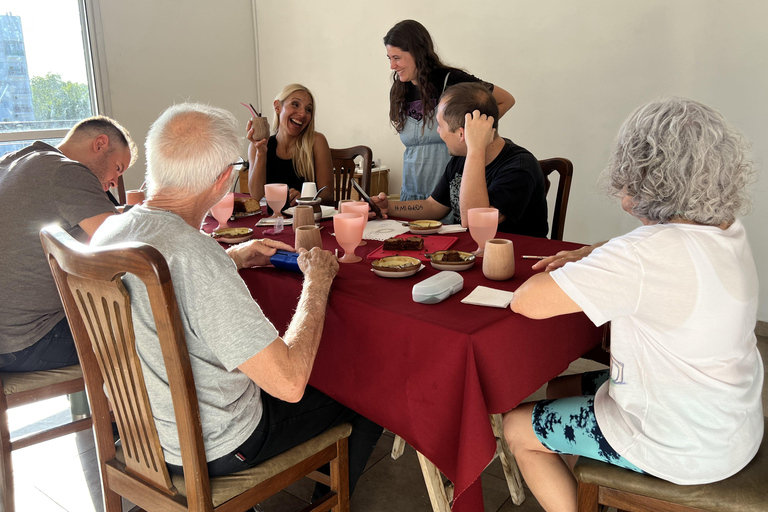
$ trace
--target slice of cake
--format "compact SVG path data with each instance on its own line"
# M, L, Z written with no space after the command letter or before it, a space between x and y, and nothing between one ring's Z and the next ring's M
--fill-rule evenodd
M261 209L260 205L258 201L252 198L247 198L239 197L234 199L234 213L252 213L256 211Z
M420 251L424 249L424 242L423 238L416 236L405 238L390 238L384 241L383 250L388 251Z

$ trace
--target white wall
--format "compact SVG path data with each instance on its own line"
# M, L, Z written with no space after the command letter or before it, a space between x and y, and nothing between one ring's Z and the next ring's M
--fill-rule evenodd
M711 0L621 2L602 0L588 2L499 0L470 3L457 0L367 2L346 0L320 2L256 0L262 97L256 99L255 60L250 0L213 1L187 0L182 12L172 0L134 0L130 2L101 1L113 112L142 141L150 122L170 103L187 99L204 101L233 110L245 125L248 115L237 102L254 99L266 109L283 84L301 81L315 93L318 126L334 148L366 143L393 170L390 191L395 193L400 181L402 146L387 119L390 76L382 38L391 25L404 18L418 19L429 29L442 59L509 90L519 103L502 119L499 132L529 149L538 157L565 156L574 161L575 171L565 232L568 241L594 242L624 233L639 224L611 202L598 196L594 183L607 158L608 147L624 118L639 104L668 93L690 97L717 108L753 142L753 155L762 178L754 187L754 209L745 219L762 283L759 319L768 322L768 243L766 183L762 171L768 150L768 34L763 25L768 16L768 3L761 0L723 2ZM127 180L130 185L142 182L136 171Z

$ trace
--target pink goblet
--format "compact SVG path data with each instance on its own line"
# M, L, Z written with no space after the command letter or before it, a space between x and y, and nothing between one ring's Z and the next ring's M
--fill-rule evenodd
M478 249L472 253L478 256L483 256L486 241L494 238L498 225L498 217L499 213L496 208L473 208L468 210L468 224L470 233L472 237L478 244Z
M363 215L365 220L364 229L367 225L368 219L369 206L367 203L359 201L355 201L351 202L346 202L340 203L339 208L340 213L359 213ZM366 245L366 240L361 240L358 246Z
M361 261L360 257L354 254L356 248L361 240L365 226L365 216L359 213L339 213L333 217L334 228L336 240L345 252L343 257L339 258L339 263L352 263Z
M211 213L215 219L219 222L217 229L227 228L228 226L227 222L233 213L234 203L234 193L228 193L215 205L211 209Z
M264 187L265 197L269 207L273 210L273 214L271 218L276 218L281 216L280 212L284 206L287 199L288 192L288 188L287 184L266 184Z

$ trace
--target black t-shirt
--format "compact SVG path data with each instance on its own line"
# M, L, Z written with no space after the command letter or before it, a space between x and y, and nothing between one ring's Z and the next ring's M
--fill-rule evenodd
M294 189L300 191L305 180L296 173L291 159L286 160L277 156L277 143L276 136L272 135L268 140L267 147L266 176L266 184L277 183L284 183L288 185L289 189ZM290 207L290 201L288 198L283 209ZM272 209L268 207L268 213L272 213Z
M434 88L435 96L430 100L434 108L437 104L439 99L444 89L456 84L468 82L477 82L485 84L492 92L494 87L493 84L484 81L472 75L460 70L439 69L432 72L430 78L430 82ZM416 86L409 82L407 84L406 100L409 104L408 115L419 121L423 118L422 99L419 95L419 91ZM449 76L446 83L446 75Z
M515 144L510 139L505 139L505 145L499 154L486 168L486 180L490 205L498 209L505 219L497 229L502 232L541 237L546 237L548 230L548 218L544 179L538 160L527 150ZM453 156L446 167L446 171L431 195L438 202L452 209L455 223L460 223L459 194L463 170L466 157Z
M268 140L267 149L266 174L266 183L284 183L288 185L289 189L292 188L300 191L305 180L296 173L291 159L286 160L282 159L277 156L277 143L276 136L272 135Z

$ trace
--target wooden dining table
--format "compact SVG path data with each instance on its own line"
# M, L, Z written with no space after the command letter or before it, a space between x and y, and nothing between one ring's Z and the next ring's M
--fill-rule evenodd
M391 280L374 274L367 255L382 246L382 242L370 240L355 251L363 261L341 265L330 294L323 335L309 384L402 437L454 483L453 511L483 511L480 475L492 460L497 446L488 416L510 410L548 381L563 372L569 364L600 343L603 330L593 325L582 312L543 320L532 320L505 309L462 304L461 300L479 285L512 292L534 273L531 260L522 255L551 255L559 251L578 248L579 244L501 233L496 237L513 240L516 270L514 277L506 281L490 281L483 276L481 257L472 268L460 273L464 280L463 289L440 303L428 305L412 301L412 286L439 272L428 263L414 276ZM292 318L302 287L302 274L270 267L241 270L241 276L265 314L281 333ZM343 254L333 235L333 220L320 220L323 248ZM478 247L468 232L443 235L457 238L451 248L469 252ZM263 228L254 226L263 215L232 220L229 225L254 227L254 238L263 238ZM287 225L281 234L268 237L293 244L293 228ZM208 217L203 228L209 232L216 227L216 221Z

